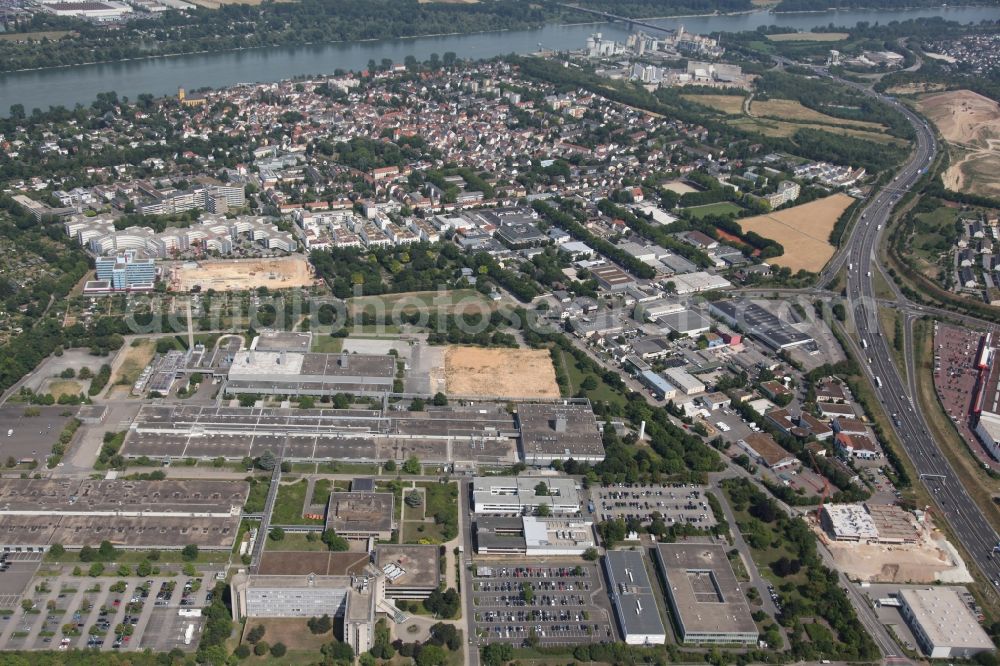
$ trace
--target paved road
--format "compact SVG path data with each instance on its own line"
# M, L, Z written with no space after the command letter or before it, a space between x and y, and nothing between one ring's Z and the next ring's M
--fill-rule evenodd
M944 516L978 568L992 581L1000 580L1000 567L992 556L992 549L999 541L996 533L980 509L964 489L961 480L941 453L937 444L929 434L923 415L914 408L913 383L904 381L894 363L888 341L880 329L872 270L878 270L878 245L896 200L913 186L933 159L937 150L935 138L926 123L904 106L889 98L881 98L909 119L917 134L915 149L910 159L894 179L879 191L864 210L838 259L839 264L848 263L847 299L850 313L862 342L862 367L875 386L876 394L893 421L893 427L937 506L938 512ZM857 85L843 82L871 96L877 94Z

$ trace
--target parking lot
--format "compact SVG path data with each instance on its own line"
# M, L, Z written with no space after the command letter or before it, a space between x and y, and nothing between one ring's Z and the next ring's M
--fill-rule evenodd
M882 467L872 467L862 470L862 477L872 486L873 490L871 501L876 503L891 504L896 502L901 496L901 494L882 470Z
M200 636L202 621L201 617L181 616L179 611L193 611L205 605L211 584L206 587L202 579L156 577L152 579L60 576L51 578L36 578L21 603L4 609L0 619L0 650L97 649L123 651L147 649L168 651L174 648L195 650ZM189 624L193 627L186 642Z
M614 484L591 489L590 494L594 506L595 522L621 518L625 520L637 519L644 525L651 524L654 514L659 513L667 526L686 523L706 530L716 525L716 521L705 496L706 487L683 484L651 485L629 484Z
M523 646L536 638L539 645L565 645L586 642L611 642L617 640L611 619L611 613L600 570L595 564L588 563L581 565L527 565L520 567L478 567L473 578L474 621L477 639L481 643L501 641Z

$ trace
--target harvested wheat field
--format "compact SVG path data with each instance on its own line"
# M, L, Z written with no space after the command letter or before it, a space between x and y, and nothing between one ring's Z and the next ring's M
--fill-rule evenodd
M550 354L545 350L511 349L489 349L476 347L450 346L445 353L446 392L450 395L508 398L529 398L556 397L560 395Z
M170 274L170 287L176 291L189 291L196 286L200 286L204 290L212 289L216 291L239 291L266 287L270 289L284 289L313 286L316 282L309 261L304 256L295 255L287 257L270 259L242 259L189 262L172 266Z
M996 197L1000 192L1000 179L996 175L1000 170L1000 105L988 98L968 90L959 90L923 96L918 102L918 109L934 122L942 136L950 144L951 164L943 176L944 185L952 190Z
M770 259L769 263L787 267L794 272L803 269L812 272L819 272L836 250L829 242L829 236L838 218L854 201L852 197L841 193L813 201L809 203L775 212L744 219L739 221L744 231L752 231L780 243L786 252L779 257Z

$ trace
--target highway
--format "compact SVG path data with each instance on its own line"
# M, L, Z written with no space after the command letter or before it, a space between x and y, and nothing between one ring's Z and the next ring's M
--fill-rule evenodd
M935 502L938 514L943 515L975 564L995 586L1000 577L1000 567L991 554L999 541L996 533L980 509L964 489L961 479L950 465L929 433L923 415L916 409L912 389L916 382L905 383L892 359L890 344L879 325L873 273L878 270L878 246L895 202L918 181L935 156L937 148L933 133L923 120L895 100L884 96L880 98L908 118L917 133L916 144L912 156L895 178L870 199L845 244L837 264L847 263L847 304L860 338L861 365L868 376L902 444ZM878 93L845 81L839 81L869 95ZM920 309L909 305L908 312Z

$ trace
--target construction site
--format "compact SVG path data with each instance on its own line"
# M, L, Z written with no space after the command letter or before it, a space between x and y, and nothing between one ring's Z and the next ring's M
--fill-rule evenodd
M971 574L955 548L935 525L929 511L910 512L894 505L867 504L826 504L819 511L819 520L814 514L809 521L821 542L829 551L837 568L853 580L866 583L963 583L972 582Z
M314 286L316 280L311 266L305 256L294 255L280 258L217 260L179 263L171 266L168 272L171 290L183 292L201 289L219 291L243 291L264 287L275 290Z

